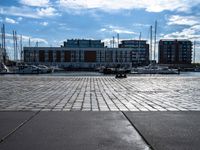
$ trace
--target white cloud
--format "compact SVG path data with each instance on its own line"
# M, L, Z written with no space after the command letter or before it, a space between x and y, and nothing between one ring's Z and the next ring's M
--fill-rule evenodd
M57 23L57 29L64 31L69 31L73 29L69 27L67 27L69 26L65 23Z
M101 28L100 31L103 32L107 31L107 29L105 28Z
M1 7L0 10L0 14L7 15L17 16L22 17L32 18L36 18L51 17L60 15L55 8L51 7L39 8L33 8L25 6L19 7L12 6L10 7Z
M192 26L188 28L186 28L181 31L174 32L169 34L164 35L164 38L173 39L175 38L180 39L184 39L199 40L200 42L200 25L196 25Z
M48 17L60 15L56 12L56 9L52 7L46 7L48 8L43 8L37 9L37 14L41 17Z
M23 41L28 42L30 37L31 42L37 43L36 42L47 44L48 44L48 43L46 39L34 37L23 35L22 37Z
M187 25L192 26L196 24L199 24L200 22L200 18L193 16L185 16L173 15L169 17L168 22L169 20L168 25Z
M35 42L41 43L48 44L48 43L45 39L41 38L31 38L31 42L37 43Z
M40 24L43 26L47 26L48 24L48 22L41 22Z
M144 28L148 27L148 28L152 25L148 24L144 24L138 23L134 23L133 26L136 27L143 27Z
M187 28L186 28L181 31L174 32L166 35L165 34L164 38L171 39L188 39L192 41L196 41L196 46L195 44L196 52L196 62L200 62L200 25L194 25L194 26Z
M46 46L48 43L45 39L41 38L35 38L23 35L22 37L23 41L23 46L28 46L29 40L30 37L31 41L31 46L35 46L37 41L39 44L39 46ZM14 53L13 48L13 35L8 33L6 33L6 52L7 52L9 57L12 58L13 58L13 51ZM18 42L20 39L20 35L18 35ZM20 45L18 45L18 50L20 50Z
M31 42L36 43L37 42L45 44L48 44L47 40L42 38L34 37L23 35L22 34L22 38L23 42L28 42L30 37L31 41ZM11 45L13 42L13 35L8 33L6 33L6 39ZM18 33L18 40L20 40L20 36Z
M18 22L16 20L6 17L5 20L6 23L13 24L18 24Z
M49 5L49 0L20 0L20 3L24 5L31 6L44 7Z
M18 17L17 19L18 21L22 21L24 19L22 17Z
M21 7L18 7L13 6L9 7L1 7L0 10L0 14L7 15L18 16L23 17L34 18L38 18L41 17L37 15L34 10L30 8L25 6Z
M189 1L185 0L155 0L151 1L147 0L111 0L113 1L105 0L59 0L60 7L61 6L63 6L70 9L77 9L75 10L82 9L100 9L106 11L110 11L124 9L130 10L131 9L144 9L149 12L160 12L165 10L176 11L186 11L190 10L191 7L196 5L200 3L199 0L193 0Z
M122 34L136 34L136 33L130 30L123 28L125 27L121 27L109 25L105 27L100 29L99 31L102 32L119 33Z

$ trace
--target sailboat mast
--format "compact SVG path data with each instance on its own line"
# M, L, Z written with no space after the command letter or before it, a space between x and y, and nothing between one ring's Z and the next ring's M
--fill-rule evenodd
M2 43L1 47L3 50L3 61L5 64L6 60L6 47L5 49L6 45L5 42L6 44L5 39L5 25L3 24L1 28L1 43L2 41L1 45Z
M141 31L139 35L138 46L138 53L137 57L138 61L138 66L140 62L140 48L141 36Z
M117 46L119 49L119 32L117 35L117 42L118 46Z
M3 48L5 53L5 46L6 48L5 41L5 25L3 23L3 45L4 47Z
M16 48L16 60L18 60L18 41L16 40L18 40L17 36L17 32L15 30L15 36Z
M23 52L22 47L22 34L20 37L20 59L22 62L22 50Z
M13 56L14 56L13 58L15 61L16 55L15 42L15 31L13 29L13 49L14 47Z
M152 59L152 26L150 26L150 62Z
M115 46L115 37L113 35L113 49Z
M196 60L195 56L196 58L196 49L195 51L196 45L196 41L194 41L194 54L193 63L195 63L195 58Z
M31 45L31 40L29 36L29 48Z
M3 50L3 27L1 27L1 47Z
M2 46L1 44L2 49L6 50L5 49L5 25L3 24L1 28L1 34Z
M156 38L157 34L156 36L157 32L157 19L155 22L155 29L154 42L154 59L155 61L156 49Z

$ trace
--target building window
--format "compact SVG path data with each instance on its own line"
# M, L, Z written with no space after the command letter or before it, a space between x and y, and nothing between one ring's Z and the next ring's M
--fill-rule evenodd
M56 62L61 62L61 52L60 51L56 51Z
M40 50L39 53L39 62L45 62L45 51L44 50Z
M84 61L87 62L96 62L96 51L85 51L84 54Z
M64 62L71 62L71 51L65 51L64 54Z
M48 54L49 62L53 62L53 51L49 51Z

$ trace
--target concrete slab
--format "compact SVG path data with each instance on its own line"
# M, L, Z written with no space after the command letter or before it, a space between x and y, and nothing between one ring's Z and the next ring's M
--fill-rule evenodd
M195 150L200 149L200 112L124 112L125 114L134 125L138 131L142 134L150 145L156 150Z
M147 150L149 149L143 140L139 135L134 129L125 117L121 112L40 112L40 113L18 130L14 134L8 138L2 143L0 145L0 150L13 150L11 149L20 150L36 150L53 150L57 149L62 150L99 150Z
M36 112L0 112L0 139L1 139L10 133L21 124L25 121Z

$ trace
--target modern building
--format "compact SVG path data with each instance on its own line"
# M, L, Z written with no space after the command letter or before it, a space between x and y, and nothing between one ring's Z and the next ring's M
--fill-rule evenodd
M104 48L104 43L100 41L102 40L94 40L78 39L73 39L65 41L63 47L70 48Z
M135 66L148 65L149 63L149 45L146 40L124 40L120 42L122 43L120 45L119 43L119 48L131 48L132 50L131 54L132 60L132 65Z
M192 42L188 40L179 40L175 39L173 40L160 40L159 43L158 58L158 62L161 64L191 64L192 60Z
M65 68L78 68L93 69L97 68L101 66L108 67L123 67L128 68L132 66L132 48L110 48L104 47L104 44L97 40L91 41L93 40L68 40L68 41L64 43L64 46L58 47L24 47L24 62L30 64L42 64L52 66L57 66ZM85 43L87 44L82 44Z

